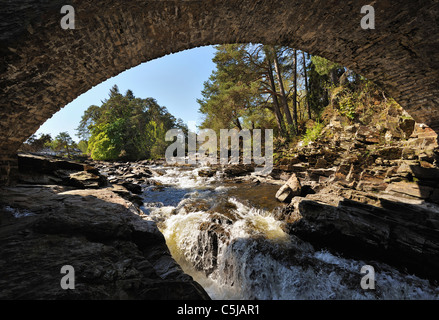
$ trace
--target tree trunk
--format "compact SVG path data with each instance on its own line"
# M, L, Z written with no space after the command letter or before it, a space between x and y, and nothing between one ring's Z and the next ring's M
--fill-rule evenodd
M276 50L273 50L274 62L275 70L279 84L280 92L281 99L284 111L286 116L287 122L290 127L294 127L294 124L288 105L286 97L285 90L283 84L282 76L280 70L279 63Z
M69 160L71 158L70 151L68 143L66 143L65 146Z
M297 134L298 128L298 122L297 103L297 51L295 48L293 51L294 64L293 71L293 78L294 76L293 84L294 88L293 99L293 119L295 127L296 132Z
M273 73L272 62L267 59L268 65L268 75L270 83L271 90L272 92L271 94L273 102L273 106L278 124L278 127L282 136L283 136L284 132L285 132L283 116L280 110L279 102L276 93L276 88Z
M337 87L339 82L338 79L339 81L337 73L337 68L335 68L331 70L330 75L331 81L335 87Z
M303 66L304 73L305 87L306 101L307 107L308 119L311 119L311 110L309 98L309 93L308 82L306 66L305 52L303 51L302 50Z
M239 118L236 118L236 124L239 130L242 131L242 128Z

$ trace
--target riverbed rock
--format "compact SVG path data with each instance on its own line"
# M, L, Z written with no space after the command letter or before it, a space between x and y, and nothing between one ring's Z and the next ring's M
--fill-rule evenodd
M0 299L209 299L208 295L190 276L186 275L172 258L167 247L163 236L157 228L154 222L142 219L142 213L135 205L111 191L101 189L73 190L57 193L52 189L45 186L35 187L3 188L0 193L0 265L2 272L0 279ZM75 271L75 290L63 290L60 285L62 276L61 269L64 265L71 265Z
M280 188L276 194L276 199L277 199L281 202L289 202L295 196L297 196L301 194L302 187L300 182L296 175L297 174L293 174L285 184Z
M216 175L217 170L209 168L210 169L204 169L200 170L197 172L198 176L203 177L212 177Z
M236 177L243 176L249 174L254 171L255 168L254 165L246 164L239 164L235 165L229 165L224 168L223 172L229 177Z
M410 203L397 202L383 198L378 198L380 206L367 204L328 194L327 198L322 193L304 198L296 198L286 211L290 210L291 233L309 242L318 247L330 249L358 259L373 259L386 262L400 269L406 268L420 276L435 280L439 279L437 272L439 265L439 206L421 203L416 204Z
M141 194L142 192L142 186L138 184L127 182L125 182L121 184L123 186L131 192L135 194Z
M99 170L92 166L85 164L60 159L52 157L48 157L31 154L19 154L18 158L19 176L18 174L19 183L31 184L50 185L54 184L68 186L85 189L86 188L99 188L108 185L106 177L100 174Z
M77 172L69 174L69 179L70 179L68 183L73 186L80 188L98 188L106 185L107 183L105 178L99 175L95 174L85 171L80 171L82 172Z

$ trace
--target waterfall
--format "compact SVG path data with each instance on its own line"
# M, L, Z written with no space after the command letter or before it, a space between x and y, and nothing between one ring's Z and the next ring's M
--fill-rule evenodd
M157 224L163 234L172 255L185 271L201 284L213 299L439 299L439 289L433 286L426 280L402 273L384 264L375 262L377 290L363 290L360 286L361 275L360 270L365 262L340 257L326 251L317 251L309 244L287 233L284 222L277 220L273 210L265 210L254 206L233 190L243 189L242 185L223 184L221 174L208 178L198 176L198 169L163 168L164 172L153 179L160 184L158 189L155 184L146 188L144 194L144 209Z

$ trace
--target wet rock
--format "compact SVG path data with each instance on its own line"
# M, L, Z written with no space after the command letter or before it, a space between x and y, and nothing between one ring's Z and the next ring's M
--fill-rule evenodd
M342 198L336 201L314 196L313 200L305 198L299 199L295 202L293 210L296 218L291 225L291 232L302 239L310 242L318 247L330 248L358 259L377 259L391 264L400 269L408 268L413 273L433 279L439 279L437 272L439 265L439 207L432 205L417 205L392 201L380 198L381 207L374 206Z
M128 182L124 182L123 184L122 182L122 187L123 185L126 189L135 194L142 194L142 186L138 184Z
M211 274L217 267L218 260L219 248L225 243L227 243L230 236L223 226L214 220L207 222L200 225L200 232L198 236L197 245L197 257L194 262L194 267L198 270L203 271L207 275Z
M204 170L199 170L198 172L198 176L203 177L211 177L215 176L217 171L213 169L202 169Z
M239 164L237 165L230 165L224 168L224 172L227 176L232 177L242 176L252 173L250 172L254 172L254 166L252 165Z
M148 178L152 176L153 174L151 170L145 167L141 166L138 166L132 170L132 173L136 175L138 179L139 178Z

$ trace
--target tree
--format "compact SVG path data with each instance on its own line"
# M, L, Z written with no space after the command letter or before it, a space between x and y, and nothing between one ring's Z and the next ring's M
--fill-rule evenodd
M84 154L88 153L87 152L88 146L88 142L85 140L81 140L77 145L78 149Z
M77 147L76 144L71 137L68 132L60 132L50 144L50 146L53 151L62 153L66 152L68 158L71 158L71 152Z
M281 111L279 103L278 98L273 72L272 61L268 59L267 60L267 66L268 64L267 74L269 81L270 93L273 104L273 109L276 116L278 127L281 135L285 134L284 120Z
M293 119L296 132L297 132L298 128L298 122L297 103L297 51L295 48L293 51Z
M309 55L291 48L270 45L236 44L217 46L214 61L216 65L216 69L205 83L202 93L203 98L197 101L200 105L199 111L203 114L204 118L201 128L210 128L216 131L222 128L254 128L260 126L276 127L278 136L286 138L281 140L288 141L292 136L300 134L304 128L304 121L312 118L313 114L318 118L321 112L329 103L329 99L332 88L349 77L344 68L337 64L323 58Z
M309 94L309 90L307 73L307 69L305 53L306 52L302 51L302 60L303 66L304 80L306 99L306 106L308 117L308 119L312 119L310 102Z
M109 94L109 98L103 101L101 106L91 106L85 111L77 130L79 136L88 141L87 151L94 160L134 160L163 157L166 149L165 134L170 128L181 128L187 130L183 123L170 114L165 107L160 106L153 98L142 99L135 97L132 91L128 90L125 95L121 94L117 86L113 86Z
M330 82L329 77L326 72L322 74L317 71L316 61L313 56L308 67L309 82L308 83L308 98L309 108L314 111L315 115L319 115L323 108L329 104L329 92Z
M344 68L343 68L338 64L330 61L324 58L317 56L313 56L312 61L318 74L322 75L323 76L329 76L330 80L330 85L334 86L338 86L340 76L344 73Z
M21 146L21 150L27 152L39 152L46 148L48 144L50 144L52 140L52 138L50 134L41 134L38 138L34 133L32 136L27 139L25 143Z
M203 99L198 100L200 111L205 117L200 128L210 128L217 131L221 128L233 128L242 129L244 124L252 128L258 124L273 128L273 124L277 127L279 135L283 136L287 134L286 125L288 125L288 129L297 127L291 114L289 103L289 95L286 91L284 77L287 73L285 52L285 48L281 48L270 46L247 44L249 45L234 45L216 46L217 51L213 60L217 67L208 80L204 85ZM287 124L284 123L284 115L287 120Z
M200 128L210 128L219 132L220 129L233 128L243 129L242 125L242 121L248 111L262 103L259 94L258 96L259 84L256 80L258 76L253 68L246 63L246 45L224 45L216 46L217 51L213 59L216 65L217 69L213 72L208 81L204 83L204 88L202 92L203 98L196 101L200 104L200 112L206 116Z
M279 62L278 53L277 51L274 47L273 50L274 64L277 78L280 90L280 95L283 107L284 112L286 116L288 126L291 128L297 127L297 112L293 115L296 115L294 121L288 106L287 98L284 87L283 79Z

